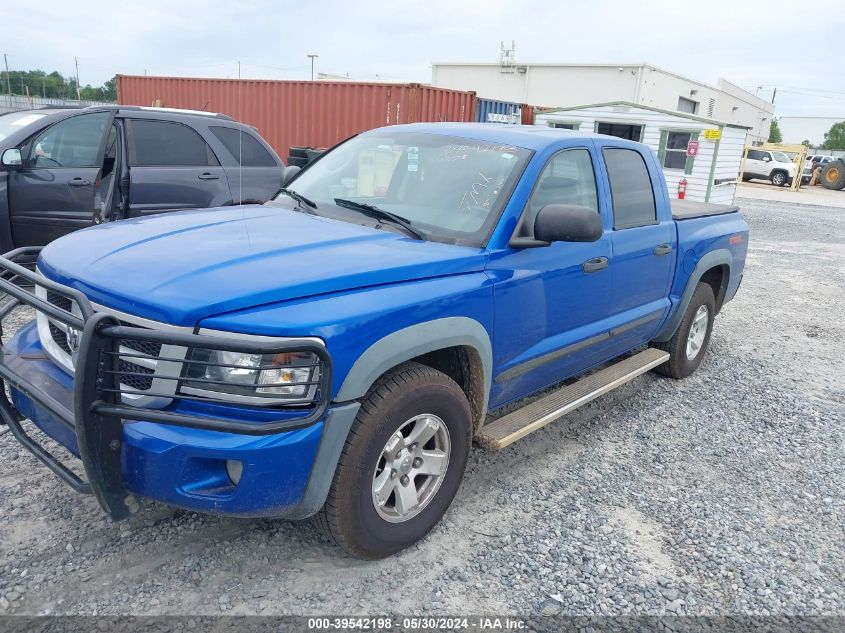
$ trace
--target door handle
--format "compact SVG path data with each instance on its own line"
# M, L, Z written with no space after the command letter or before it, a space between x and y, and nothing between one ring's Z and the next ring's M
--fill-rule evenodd
M608 267L608 257L596 257L583 262L581 268L583 272L588 274L600 271Z
M219 179L218 175L206 172L206 173L201 174L197 177L201 180L214 180Z
M72 178L68 183L69 186L73 187L90 186L90 180L84 179L80 177Z
M669 244L661 244L657 246L653 250L654 255L659 256L665 255L671 253L673 247Z

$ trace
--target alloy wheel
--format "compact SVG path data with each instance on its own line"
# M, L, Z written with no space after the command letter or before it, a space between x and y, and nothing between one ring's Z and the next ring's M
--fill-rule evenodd
M442 483L448 467L451 448L451 442L448 428L441 418L432 414L422 414L405 421L391 436L383 448L376 466L372 483L372 497L375 508L380 517L389 522L397 523L407 521L425 509L435 496Z
M689 331L686 348L686 355L688 360L694 360L700 352L706 335L709 318L709 311L707 305L701 305L696 312Z

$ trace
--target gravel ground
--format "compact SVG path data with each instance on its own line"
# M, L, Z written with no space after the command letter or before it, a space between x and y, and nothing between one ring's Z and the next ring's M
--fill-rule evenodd
M696 374L681 383L649 374L496 454L475 448L461 489L445 519L421 544L389 560L369 563L346 557L306 524L216 518L150 504L128 522L113 524L103 518L93 499L74 495L5 433L0 440L0 612L19 614L347 614L352 613L651 614L832 614L845 615L845 466L843 459L845 261L845 217L841 209L741 200L752 234L746 276L738 296L718 317L707 357Z

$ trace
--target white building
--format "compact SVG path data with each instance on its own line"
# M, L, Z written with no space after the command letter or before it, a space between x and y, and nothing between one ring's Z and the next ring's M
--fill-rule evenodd
M845 121L845 115L838 117L779 117L778 122L782 135L784 143L797 144L809 139L811 147L819 147L824 141L824 136L835 123Z
M723 79L714 87L644 63L626 64L524 64L506 61L502 63L433 63L432 84L437 87L474 91L481 97L545 107L569 107L583 104L622 101L701 116L749 128L748 144L767 140L775 106Z
M535 125L541 125L614 135L644 143L656 153L664 172L670 197L677 197L679 181L687 179L686 199L724 204L733 203L742 155L748 129L736 124L717 121L709 118L625 102L616 102L556 109L535 114Z

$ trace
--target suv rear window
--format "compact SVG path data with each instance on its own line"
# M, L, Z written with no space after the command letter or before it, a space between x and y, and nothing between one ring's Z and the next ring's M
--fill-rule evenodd
M244 167L274 167L278 165L270 153L264 148L262 144L249 133L243 130L219 126L209 126L210 130L225 147L236 161ZM243 158L238 160L239 155Z
M190 127L179 123L138 119L128 119L129 140L129 161L132 166L218 166L219 162L211 149L200 135Z

